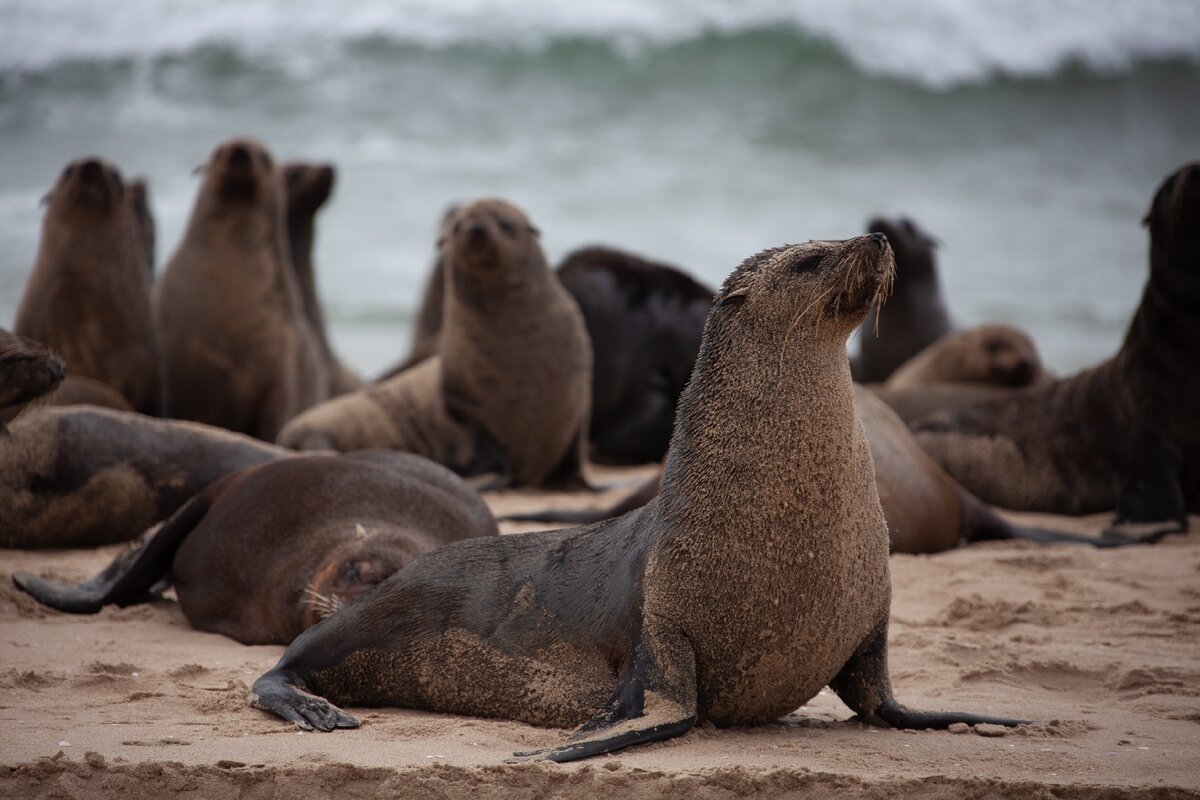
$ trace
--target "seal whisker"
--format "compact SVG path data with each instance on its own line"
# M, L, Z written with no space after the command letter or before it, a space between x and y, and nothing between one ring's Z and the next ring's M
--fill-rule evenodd
M778 367L781 371L783 368L783 362L787 349L789 340L792 332L796 324L813 308L822 300L827 297L832 293L833 289L831 288L816 298L811 302L792 319L785 334L784 341L780 351Z

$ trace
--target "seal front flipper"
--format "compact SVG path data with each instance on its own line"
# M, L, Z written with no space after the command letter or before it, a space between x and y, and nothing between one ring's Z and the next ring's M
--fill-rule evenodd
M644 633L633 660L623 672L612 696L605 707L560 746L544 750L515 753L518 758L539 757L562 763L620 750L634 745L673 738L689 731L696 721L696 687L695 656L691 646L681 632L669 629L656 633Z
M842 701L856 713L862 721L872 725L906 729L945 729L958 721L972 725L988 723L1011 727L1030 723L1025 720L986 716L962 712L923 712L910 710L898 704L892 695L887 660L887 621L886 616L859 648L830 684Z
M305 730L318 730L328 732L338 728L358 728L360 722L324 699L301 688L302 682L296 677L284 671L272 670L259 678L253 685L249 705L275 714Z
M1154 543L1169 533L1183 533L1187 531L1187 510L1179 477L1180 473L1179 454L1156 436L1138 437L1129 469L1123 479L1115 518L1104 534L1111 537L1127 537L1136 542Z

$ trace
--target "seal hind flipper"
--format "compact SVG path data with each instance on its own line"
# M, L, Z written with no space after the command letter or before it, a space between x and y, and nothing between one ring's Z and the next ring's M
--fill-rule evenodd
M891 690L887 659L887 637L888 623L885 617L829 685L841 699L867 724L904 729L947 729L951 724L962 722L969 725L992 724L1013 727L1030 723L1025 720L986 716L963 712L921 712L908 709L896 702Z
M695 656L693 650L682 633L672 628L651 635L644 634L632 662L623 672L619 682L606 706L560 746L543 750L514 753L517 758L542 758L561 763L612 752L635 745L681 736L693 727L697 718Z
M143 544L125 550L97 575L77 585L48 580L27 572L16 572L12 577L15 585L45 605L67 613L86 614L99 612L104 605L115 604L123 607L145 602L155 596L155 590L169 573L176 552L187 536L207 513L214 499L226 483L227 478L219 480L184 504Z
M1136 538L1157 540L1170 533L1183 533L1187 531L1187 510L1180 479L1179 454L1156 437L1139 437L1131 463L1122 484L1115 517L1104 533L1117 538L1134 534Z
M1010 522L969 493L962 491L960 497L966 519L964 540L969 543L982 541L1023 540L1044 544L1078 544L1101 548L1111 548L1139 544L1153 544L1160 540L1168 531L1155 530L1139 535L1128 535L1112 528L1106 528L1099 537L1059 530L1018 525Z

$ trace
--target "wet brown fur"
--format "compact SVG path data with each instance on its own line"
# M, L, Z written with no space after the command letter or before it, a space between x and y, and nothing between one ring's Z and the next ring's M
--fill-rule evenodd
M175 512L182 504L217 478L246 466L290 455L286 450L250 438L200 424L154 419L140 415L89 407L32 408L10 425L8 435L0 435L0 547L86 547L128 540Z
M332 397L362 388L365 383L337 357L330 343L322 307L318 296L312 256L315 234L315 216L327 201L333 189L336 173L332 165L291 162L283 165L283 170L287 195L287 228L290 253L306 315L317 337L325 361L329 384L326 395Z
M286 199L282 175L264 146L250 139L233 139L217 147L204 168L204 178L182 240L157 283L154 296L155 317L162 337L168 403L173 417L204 422L272 441L288 419L326 397L329 381L319 338L304 311L302 297L293 271L286 236Z
M1200 391L1200 170L1200 162L1192 162L1166 178L1156 192L1147 220L1150 230L1150 276L1119 353L1098 366L1011 397L927 418L915 424L917 441L955 478L982 499L1008 508L1079 514L1114 509L1149 486L1159 498L1175 495L1169 515L1184 520L1183 511L1200 512L1200 427L1196 423L1195 398Z
M338 702L412 707L562 726L577 725L597 713L643 647L655 654L655 680L679 687L681 703L691 693L699 717L724 725L766 722L794 710L828 684L887 621L890 595L887 528L877 497L869 448L855 410L844 342L875 299L893 266L886 245L864 236L846 243L818 242L766 251L746 261L727 281L708 320L695 374L683 397L659 498L619 519L565 531L513 535L452 545L417 560L384 583L376 593L301 635L254 691L279 680ZM645 718L670 713L671 702L647 687ZM806 256L822 256L821 266L802 271ZM872 685L870 692L891 696L888 686Z
M222 634L247 644L287 644L307 628L353 602L413 559L448 543L474 537L499 535L493 516L478 494L450 471L419 456L388 451L347 455L306 455L253 466L219 480L178 511L134 555L121 554L116 565L94 578L108 589L101 604L139 602L161 579L170 578L184 614L196 629ZM87 583L78 588L21 577L18 583L53 606L55 596L76 597L88 594Z
M140 412L157 415L164 409L159 369L159 343L151 312L151 274L146 265L145 251L123 179L114 166L94 157L68 163L49 193L37 256L16 315L14 332L40 341L60 355L67 363L72 374L98 380L121 394Z
M54 392L64 379L65 365L61 358L39 342L12 333L0 327L0 436L6 435L6 426L32 403Z
M279 435L280 444L299 449L333 449L345 451L382 447L419 453L466 475L497 471L512 485L580 486L590 398L591 350L580 311L546 266L535 230L520 210L502 200L484 199L460 208L448 224L441 251L445 262L445 325L440 335L437 356L372 387L327 402L294 419Z

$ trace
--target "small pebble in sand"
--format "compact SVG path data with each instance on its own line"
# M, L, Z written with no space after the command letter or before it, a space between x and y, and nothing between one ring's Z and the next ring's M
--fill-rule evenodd
M963 722L956 722L949 725L948 731L953 734L964 734L970 731L970 726Z
M978 735L988 737L1002 737L1008 735L1009 729L1004 726L986 723L975 725L974 730Z
M58 742L58 746L61 747L67 747L71 746L70 742L65 740Z

